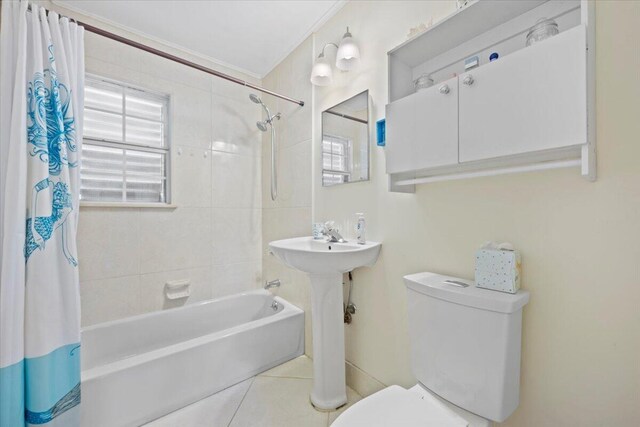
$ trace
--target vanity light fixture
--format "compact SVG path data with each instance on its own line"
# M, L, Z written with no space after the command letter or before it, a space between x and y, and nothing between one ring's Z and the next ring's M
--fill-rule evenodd
M337 49L337 45L330 43L324 46L321 52L315 62L312 68L310 80L313 85L320 86L327 86L331 84L333 80L333 71L331 66L325 55L325 48L328 46L335 46Z
M354 69L358 66L360 58L360 54L358 46L353 39L352 35L349 31L349 27L348 26L346 32L343 37L338 48L336 62L336 67L341 70L345 71L349 71Z
M333 80L333 69L325 54L325 49L329 46L333 47L337 49L335 66L340 70L345 71L352 71L358 66L360 58L359 48L352 36L348 27L341 41L339 46L334 43L328 43L323 47L322 51L317 58L312 68L310 80L313 85L320 86L327 86L331 84Z

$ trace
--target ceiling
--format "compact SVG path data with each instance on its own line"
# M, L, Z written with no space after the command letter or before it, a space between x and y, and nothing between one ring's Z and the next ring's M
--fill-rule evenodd
M102 20L117 27L148 37L259 78L267 74L307 37L315 31L344 5L345 0L273 0L267 1L245 0L234 1L158 0L137 0L131 1L109 0L54 0L55 4Z

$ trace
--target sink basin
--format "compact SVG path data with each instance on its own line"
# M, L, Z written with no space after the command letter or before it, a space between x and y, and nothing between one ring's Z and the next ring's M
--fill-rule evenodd
M322 240L315 240L311 237L300 237L269 242L269 246L271 250L285 265L303 272L314 274L345 273L359 267L373 265L377 259L382 244L375 242L368 242L363 245L355 243L329 243Z
M269 246L272 253L287 266L309 274L312 292L311 299L311 307L313 346L314 381L310 397L311 402L317 410L332 411L347 403L345 375L345 360L342 274L360 267L374 265L379 255L381 244L376 242L368 242L362 245L353 242L339 243L332 243L307 237L301 237L270 242Z

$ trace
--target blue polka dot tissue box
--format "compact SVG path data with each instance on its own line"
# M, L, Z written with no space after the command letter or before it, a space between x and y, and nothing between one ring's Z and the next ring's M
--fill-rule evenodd
M476 260L475 277L476 287L515 294L520 289L521 261L520 253L516 250L514 250L512 245L508 243L497 244L492 242L487 242L476 253Z

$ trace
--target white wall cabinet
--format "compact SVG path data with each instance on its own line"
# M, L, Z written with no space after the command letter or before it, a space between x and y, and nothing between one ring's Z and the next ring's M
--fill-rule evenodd
M593 3L586 0L545 1L541 0L500 2L479 0L460 10L420 35L389 52L389 103L386 109L386 165L392 191L408 191L403 187L425 182L565 167L581 167L582 174L591 180L595 179L595 126L594 29L588 18L593 15ZM526 31L541 17L551 18L558 22L559 34L525 48ZM414 93L412 80L423 74L429 74L437 83L430 88ZM464 71L464 58L479 56L480 66L469 71ZM499 60L490 62L488 58L492 52L500 52Z
M458 163L458 78L453 78L406 97L387 106L387 121L392 124L387 131L387 139L397 141L397 144L390 145L387 151L387 173L395 173L443 166L454 165Z
M386 106L386 122L393 125L387 125L386 134L386 139L396 141L396 143L388 145L386 149L386 169L387 173L399 173L413 170L413 164L415 149L414 139L417 133L416 128L415 112L416 98L414 94L406 97Z
M580 26L475 70L460 75L459 110L459 162L466 162L534 152L572 146L579 146L587 142L586 68L585 29Z
M415 169L431 168L456 164L458 160L458 78L453 78L416 93L416 104L415 108L416 122L416 129L418 137L415 151L414 164Z

